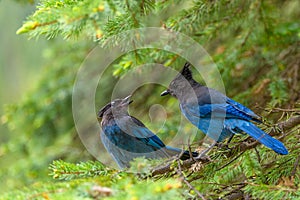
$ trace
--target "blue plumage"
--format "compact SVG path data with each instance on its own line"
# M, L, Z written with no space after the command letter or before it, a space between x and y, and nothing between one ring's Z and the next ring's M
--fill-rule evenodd
M261 121L260 117L248 108L241 104L227 97L223 94L215 90L202 85L198 83L193 79L192 74L189 68L190 64L186 63L182 70L170 84L168 89L161 94L163 96L169 94L177 98L180 103L180 108L184 116L194 125L199 128L202 132L206 134L216 141L220 142L234 134L244 132L279 154L288 154L288 152L284 145L279 141L273 138L253 124L252 121L260 123Z
M181 154L182 150L177 148L167 146L152 132L140 121L134 117L129 115L127 111L128 106L131 102L130 96L123 99L118 99L108 104L101 109L98 114L98 118L101 122L102 131L100 135L102 142L107 150L119 166L121 168L125 168L130 166L130 163L134 158L141 157L152 159L166 158L172 156ZM180 159L187 159L191 156L188 151L184 151ZM192 152L193 157L198 155L196 152Z

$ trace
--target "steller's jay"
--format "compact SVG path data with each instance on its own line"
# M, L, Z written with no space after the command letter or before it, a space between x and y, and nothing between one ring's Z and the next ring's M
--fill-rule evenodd
M248 108L241 104L229 98L223 94L215 90L200 84L193 79L191 70L190 69L190 63L187 62L180 73L172 80L167 90L161 93L162 96L169 94L178 99L180 103L180 108L184 116L194 125L217 142L222 141L227 138L231 138L235 134L245 132L259 142L275 151L276 153L284 155L288 154L288 151L283 144L266 133L252 123L253 122L261 123L261 118Z
M152 132L140 121L134 117L129 115L127 110L130 103L133 103L129 96L123 99L117 99L109 103L100 110L98 114L98 120L101 124L102 130L101 134L101 139L106 149L116 162L120 168L126 168L130 166L130 161L138 157L144 157L148 159L155 159L166 158L177 155L181 155L180 159L184 160L190 158L190 154L190 152L176 148L167 146ZM195 157L199 154L195 152L191 152L191 156Z

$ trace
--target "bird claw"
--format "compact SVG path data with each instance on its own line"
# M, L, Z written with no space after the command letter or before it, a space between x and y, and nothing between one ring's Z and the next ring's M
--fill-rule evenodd
M205 157L208 152L217 144L217 142L213 142L209 147L205 149L201 152L199 154L196 158L195 156L195 160L200 160Z
M231 148L230 148L228 143L224 144L225 143L217 143L217 147L220 149L231 150Z

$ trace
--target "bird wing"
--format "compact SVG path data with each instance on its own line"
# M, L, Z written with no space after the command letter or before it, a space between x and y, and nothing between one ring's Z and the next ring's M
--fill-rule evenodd
M215 115L216 114L219 114L219 118L221 114L225 117L226 108L226 104L206 104L202 105L192 104L180 104L181 109L191 115L195 117L201 118L210 117L213 111ZM213 116L217 117L216 115Z
M135 121L131 120L126 123L126 119L116 120L116 122L111 126L106 126L102 127L103 132L109 140L104 141L104 145L109 152L115 154L116 158L122 157L123 152L137 153L142 154L138 156L134 154L132 158L137 157L143 155L147 158L158 158L169 157L165 150L165 146L161 140L148 129L144 126L140 126L143 124L132 123Z
M226 102L230 105L232 106L237 110L241 112L250 117L252 118L250 119L257 122L261 122L261 117L260 117L257 115L251 110L245 106L235 101L234 100L227 97Z
M256 116L251 110L240 104L237 103L236 106L227 103L221 104L206 104L202 105L192 104L187 104L181 105L181 109L190 115L194 117L203 118L217 117L222 118L233 118L247 120L253 120L254 116ZM243 106L245 110L249 110L253 113L248 114L247 112L242 110ZM242 108L239 109L238 105Z
M128 134L130 134L135 137L135 138L156 149L160 149L166 146L165 145L152 131L151 131L139 120L137 118L130 116L129 116L124 119L125 120L120 120L121 126L126 128L123 131Z
M201 86L203 87L197 87L193 90L198 94L197 99L188 102L188 104L192 104L191 107L198 112L199 109L194 109L198 106L200 106L201 117L212 112L214 112L214 116L219 112L224 113L224 112L226 108L226 117L234 118L234 117L247 120L252 120L257 122L261 122L261 118L257 115L251 110L245 106L229 98L223 94L216 90L207 87ZM220 115L224 117L224 114Z
M146 144L161 150L165 154L169 155L170 156L178 155L182 153L183 153L180 158L181 159L183 160L191 158L190 157L190 153L189 151L185 151L181 149L169 146L165 146L165 144L161 141L159 137L157 136L152 132L140 121L136 118L132 116L131 117L131 118L138 127L138 129L140 132L136 135L141 136L145 136L142 138L137 138L143 140ZM196 152L191 152L192 156L194 157L198 156L198 153ZM146 134L149 137L145 137Z

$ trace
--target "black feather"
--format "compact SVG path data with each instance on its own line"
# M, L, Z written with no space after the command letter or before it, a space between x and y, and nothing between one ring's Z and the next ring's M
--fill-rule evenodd
M191 64L188 62L186 62L181 72L182 75L188 80L192 80L193 79L191 70L190 69Z
M100 110L98 113L98 117L101 118L102 118L106 110L107 111L110 107L111 109L111 103L110 103L106 105L101 109Z

